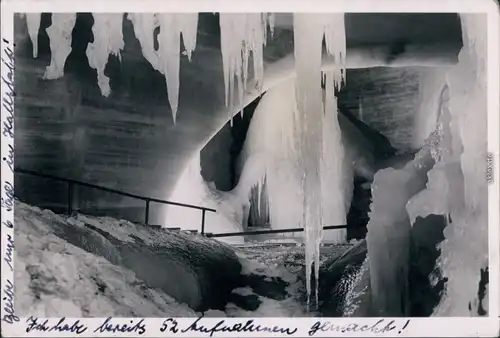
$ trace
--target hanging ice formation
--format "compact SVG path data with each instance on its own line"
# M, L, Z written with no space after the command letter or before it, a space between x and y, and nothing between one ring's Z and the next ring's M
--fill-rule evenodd
M128 15L128 19L132 21L135 34L141 44L143 55L151 64L154 68L166 76L169 103L171 107L174 124L175 123L178 107L179 88L180 46L180 34L182 34L187 56L189 60L196 45L198 17L198 13L160 14L147 13L141 14L133 13ZM123 16L119 14L111 14L93 13L94 25L92 29L94 34L94 42L89 44L87 50L89 65L97 70L98 82L102 94L107 97L110 93L109 80L103 73L110 53L119 56L124 46L122 27ZM52 25L46 30L49 37L51 52L51 62L44 75L44 79L56 79L63 76L65 61L71 51L72 32L76 19L76 13L52 13ZM29 34L33 44L33 56L37 57L38 51L37 36L40 23L40 14L27 13L26 17ZM154 48L154 30L160 26L160 34L158 35L159 47L157 52Z
M363 119L363 97L361 94L359 98L358 115L358 119L363 122L364 122Z
M306 260L306 287L309 301L311 290L312 264L315 268L316 294L316 304L318 299L319 261L319 249L322 238L323 217L322 204L321 175L320 170L322 158L323 142L323 120L324 108L322 104L321 72L323 36L325 38L327 54L332 55L338 67L327 78L328 82L333 80L333 87L339 88L342 82L345 65L345 31L343 14L319 14L294 13L294 44L295 66L297 77L297 97L298 113L295 117L295 147L300 154L298 161L303 173L302 181L304 212L302 222L305 232Z
M76 21L76 13L52 13L52 25L46 29L50 41L51 57L51 63L46 69L44 76L45 79L56 79L64 75L64 67L66 59L71 51L72 31Z
M123 15L116 13L108 13L104 14L100 13L93 13L94 23L92 30L94 38L94 42L88 44L87 51L86 51L89 63L91 67L97 70L97 79L102 95L106 97L110 95L109 78L103 74L110 54L117 56L120 60L120 52L124 47L122 27L123 21ZM106 32L106 34L102 34L102 32Z
M128 17L134 25L134 31L140 43L145 57L155 69L165 75L167 85L168 97L171 108L173 120L175 125L178 108L179 91L180 49L180 35L182 34L187 56L189 60L196 46L198 18L198 13L164 13L160 14L129 14ZM160 32L158 35L158 52L154 48L154 31L156 27L160 27Z
M243 109L242 105L248 77L248 63L250 52L252 52L253 64L253 73L256 84L259 88L262 84L264 70L263 63L263 47L266 43L267 37L267 28L268 24L272 35L274 30L274 14L266 13L238 14L219 13L221 37L221 49L223 64L225 91L225 106L230 108L231 119L232 117L233 108ZM238 86L238 100L235 104L235 87Z
M41 19L41 13L26 13L26 17L27 25L29 36L32 42L33 48L33 57L36 58L38 57L38 35Z
M336 82L333 74L329 72L325 74L325 109L322 121L323 128L322 143L323 144L320 170L321 176L322 205L323 225L339 225L346 224L346 218L350 205L353 188L353 171L352 162L347 155L338 119L337 97L335 97L334 86ZM341 243L345 242L347 234L346 229L337 229L322 236L335 243Z

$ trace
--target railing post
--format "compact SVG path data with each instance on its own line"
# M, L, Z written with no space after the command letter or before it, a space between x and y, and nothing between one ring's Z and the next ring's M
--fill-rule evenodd
M148 199L146 199L145 217L145 225L148 225L149 221L149 216L150 200Z
M68 216L71 216L72 212L73 198L73 186L72 182L68 182L68 206L67 204L68 212Z
M202 213L201 228L201 235L203 236L205 232L205 217L206 209L202 209Z

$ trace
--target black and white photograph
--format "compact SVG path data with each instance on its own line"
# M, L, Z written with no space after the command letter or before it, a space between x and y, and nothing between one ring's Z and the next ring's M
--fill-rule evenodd
M486 13L413 13L199 12L50 12L15 12L11 55L2 50L2 63L12 65L13 156L3 155L2 167L13 170L11 255L3 260L14 273L13 310L18 317L144 317L253 317L487 317L498 312L498 304L491 304L489 275L489 189L493 188L492 151L488 143L488 31ZM7 97L3 97L2 122L5 114ZM2 189L2 210L8 201Z

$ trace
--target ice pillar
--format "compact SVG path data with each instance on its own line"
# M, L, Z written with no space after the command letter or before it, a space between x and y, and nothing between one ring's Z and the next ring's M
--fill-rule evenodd
M298 158L298 166L302 171L303 211L302 223L305 233L306 259L306 285L308 296L308 303L311 290L311 283L312 267L314 262L316 282L316 303L318 295L317 285L319 278L319 249L322 238L323 219L321 179L321 163L323 155L323 120L324 108L322 100L321 78L322 50L323 38L325 38L328 53L333 56L338 65L332 73L335 87L339 87L342 79L345 57L345 31L343 14L324 14L294 13L294 45L295 67L297 75L296 96L298 111L295 117L295 146L299 154Z

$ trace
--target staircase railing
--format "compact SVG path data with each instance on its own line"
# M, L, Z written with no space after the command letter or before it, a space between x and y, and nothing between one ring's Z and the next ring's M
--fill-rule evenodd
M101 186L80 181L37 172L20 168L16 168L14 173L29 175L67 183L67 209L68 215L71 215L73 211L73 186L81 186L118 195L129 197L135 199L145 201L145 207L144 224L149 226L150 203L156 203L170 205L194 209L200 210L202 214L201 223L201 231L204 235L206 212L216 212L215 209L194 205L158 199L134 194L122 191Z
M105 187L76 180L56 176L19 168L15 168L15 173L28 175L66 183L67 185L67 211L68 215L71 215L73 211L73 186L81 186L118 195L129 197L135 199L145 201L145 207L144 224L149 226L150 203L156 203L200 210L202 214L201 221L201 234L213 238L222 237L245 236L250 235L271 234L301 232L305 230L302 228L295 228L268 230L245 231L241 232L219 233L205 233L205 228L206 212L216 212L215 209L194 205L159 199L143 196ZM325 230L342 229L347 228L347 225L331 225L322 227ZM175 228L176 230L180 230L180 228Z

